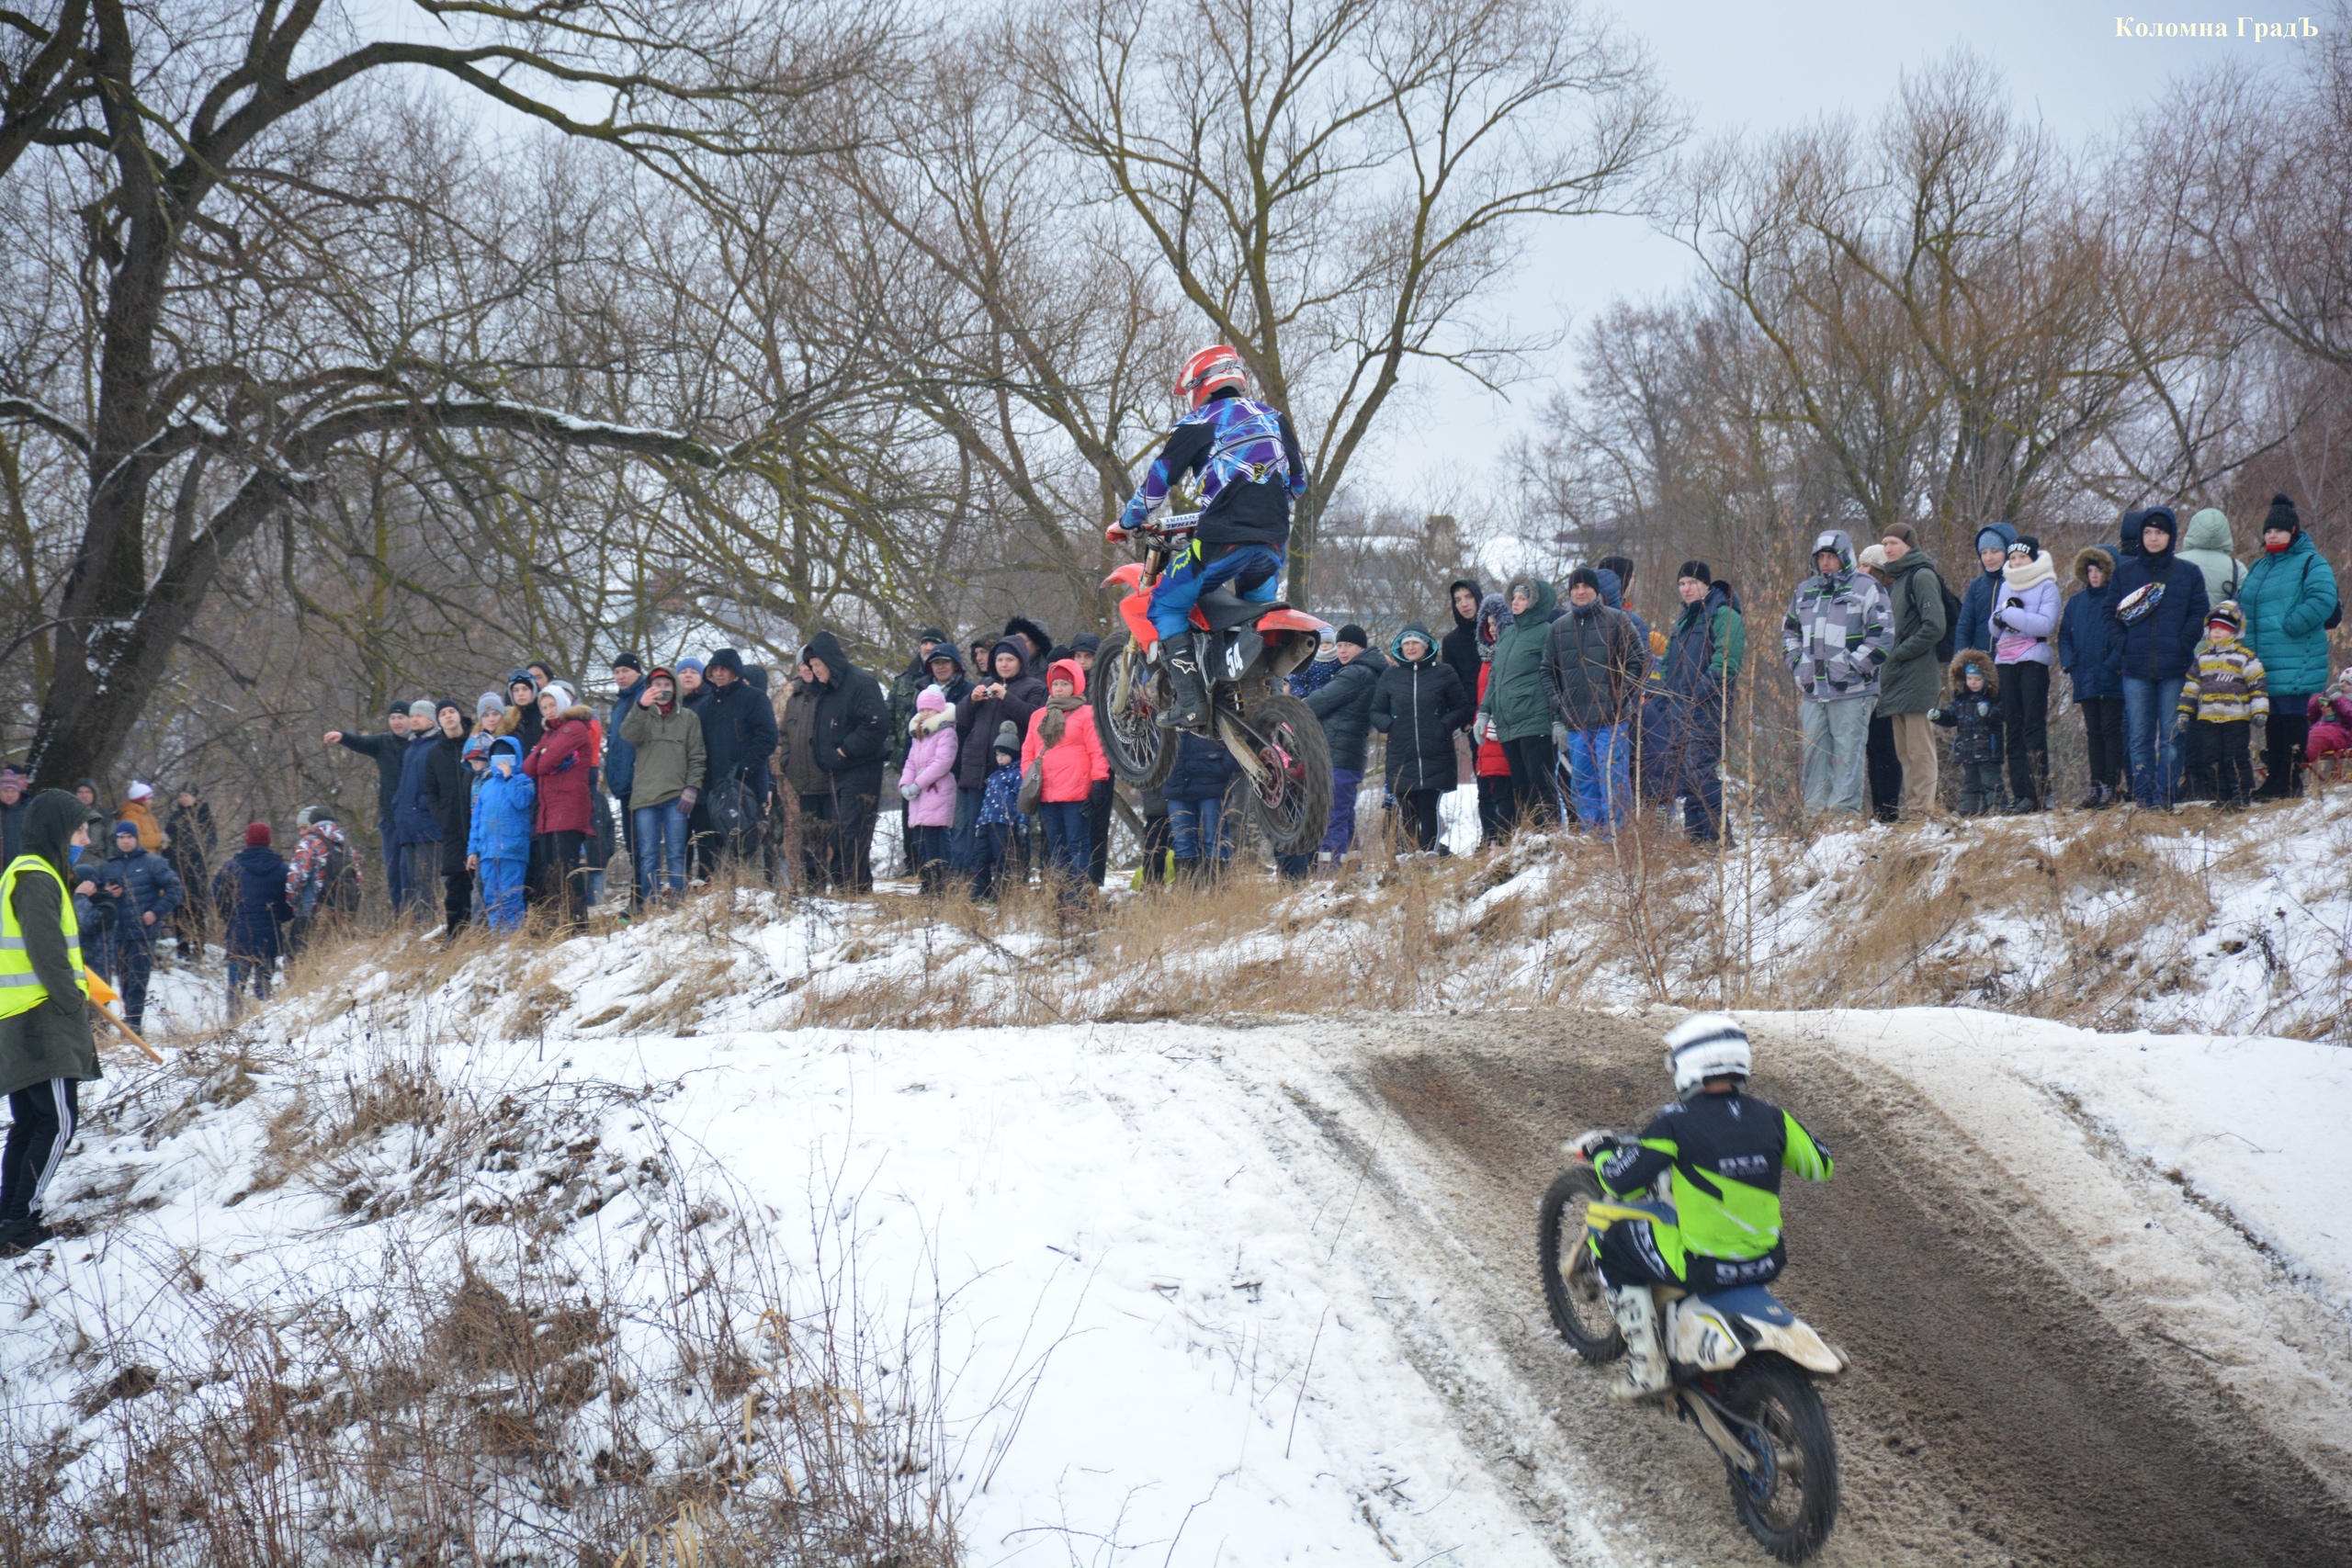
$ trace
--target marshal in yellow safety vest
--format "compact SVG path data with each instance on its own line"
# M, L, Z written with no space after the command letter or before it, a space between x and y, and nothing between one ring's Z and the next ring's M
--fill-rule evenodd
M53 865L42 856L23 853L11 862L0 875L0 1019L30 1011L48 998L49 991L34 972L13 897L18 877L37 871L58 883L61 900L61 923L67 948L67 957L84 998L89 996L89 982L82 956L77 920L71 893Z

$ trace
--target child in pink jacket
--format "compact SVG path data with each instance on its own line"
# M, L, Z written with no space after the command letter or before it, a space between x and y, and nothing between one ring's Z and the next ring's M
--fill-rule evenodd
M1042 785L1037 816L1047 836L1052 863L1065 880L1065 897L1075 898L1090 883L1091 830L1087 810L1090 795L1099 782L1107 785L1111 772L1096 729L1091 706L1084 702L1085 672L1074 660L1054 661L1047 672L1049 697L1046 706L1032 715L1022 755L1024 776L1031 764L1042 761Z
M956 796L956 770L959 750L954 717L938 686L924 689L916 700L916 714L910 725L909 750L898 785L907 803L907 827L912 839L910 858L918 864L921 889L926 894L941 892L946 886L950 866L950 847Z

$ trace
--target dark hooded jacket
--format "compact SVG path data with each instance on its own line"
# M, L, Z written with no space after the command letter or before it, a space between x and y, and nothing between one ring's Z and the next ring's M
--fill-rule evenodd
M2122 640L2119 671L2123 678L2155 682L2185 678L2203 631L2208 606L2203 572L2192 563L2181 561L2169 541L2164 551L2145 551L2120 565L2114 578L2115 596L2108 614L2118 620ZM2152 608L2129 624L2120 619L2125 601L2141 590L2161 585ZM2167 508L2151 508L2143 517L2162 516L2177 541L2179 524Z
M1435 640L1425 627L1410 624L1390 644L1391 661L1379 676L1369 713L1369 728L1388 737L1385 773L1388 788L1400 795L1421 791L1452 791L1458 783L1458 762L1453 737L1469 723L1476 710L1469 692L1439 656ZM1408 660L1401 649L1408 636L1423 641L1426 649L1419 660Z
M1959 625L1955 630L1955 649L1978 649L1991 650L1993 638L1990 616L2005 577L2002 569L1981 572L1971 581L1963 595ZM1988 536L1996 538L2004 553L2018 539L2018 530L2007 522L1995 522L1980 529L1972 544L1972 552L1981 552Z
M1580 731L1611 726L1630 719L1639 701L1647 667L1648 649L1632 618L1597 595L1592 605L1579 608L1571 604L1567 614L1547 626L1539 672L1547 708L1571 731Z
M1389 663L1377 649L1367 647L1348 662L1339 666L1329 680L1310 693L1305 699L1322 725L1333 768L1362 774L1365 769L1372 705L1382 676Z
M1550 582L1531 577L1512 585L1526 587L1532 600L1526 614L1519 615L1496 641L1483 708L1493 719L1496 739L1505 742L1549 735L1554 719L1545 694L1543 667L1544 650L1557 598Z
M2003 759L2004 716L1999 697L1999 671L1989 649L1961 649L1950 665L1951 691L1939 706L1928 710L1932 723L1953 730L1952 759L1958 764L1997 762ZM1982 694L1970 694L1965 683L1965 673L1973 667L1984 682Z
M1000 724L1012 722L1017 733L1026 735L1030 716L1047 703L1048 692L1042 676L1026 671L1029 651L1017 638L1009 635L998 640L989 652L990 670L980 679L992 687L996 682L993 668L998 650L1009 649L1023 661L1024 672L1005 682L1004 696L978 700L968 692L955 706L959 741L957 782L960 788L983 789L993 768L991 750Z
M1483 663L1477 648L1476 604L1484 599L1484 591L1478 583L1470 580L1458 580L1448 585L1446 604L1453 624L1442 640L1439 657L1453 671L1465 692L1476 694ZM1463 589L1471 590L1475 609L1470 616L1462 615L1455 603L1456 593Z
M95 1079L101 1077L85 999L80 989L62 926L67 894L54 879L32 870L17 877L10 897L34 974L48 992L47 999L29 1010L0 1020L0 1093L12 1093L51 1078ZM18 853L40 856L63 877L71 874L69 844L74 830L86 822L98 831L104 819L68 791L45 790L27 799ZM93 956L85 946L84 966Z
M831 774L836 796L879 795L888 741L887 707L879 683L850 662L836 637L831 632L820 632L808 643L805 657L823 661L829 679L813 684L820 696L812 716L810 746L818 765ZM718 777L715 755L712 776Z
M772 701L740 675L723 687L706 681L707 698L694 712L702 728L704 760L708 790L714 794L738 778L758 795L765 794L769 760L778 743L778 730Z
M2087 547L2076 553L2073 568L2078 589L2065 603L2055 644L2059 666L2071 676L2075 701L2121 697L2120 671L2123 629L2111 614L2117 595L2115 560L2104 548ZM2086 570L2095 563L2102 568L2108 581L2098 589L2089 587Z
M229 859L215 876L212 891L215 903L224 921L227 953L232 959L274 961L280 952L278 926L294 919L286 893L289 867L272 848L251 845Z
M463 760L463 747L472 726L469 724L455 739L436 731L427 754L423 789L424 804L434 819L442 848L441 871L445 876L465 872L471 825L472 775Z
M1239 770L1227 746L1188 731L1177 731L1177 756L1161 791L1165 800L1188 803L1223 798Z

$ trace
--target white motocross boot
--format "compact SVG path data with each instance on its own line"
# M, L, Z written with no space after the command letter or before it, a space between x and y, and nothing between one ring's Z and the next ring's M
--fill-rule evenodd
M1611 1398L1628 1401L1650 1400L1668 1391L1670 1381L1656 1301L1648 1285L1607 1288L1611 1311L1628 1346L1625 1366L1608 1390Z

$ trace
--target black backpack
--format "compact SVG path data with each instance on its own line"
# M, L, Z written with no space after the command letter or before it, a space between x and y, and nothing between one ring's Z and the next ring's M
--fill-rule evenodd
M1957 651L1958 625L1964 608L1963 601L1953 593L1933 568L1929 568L1942 598L1946 625L1945 631L1935 645L1934 655L1940 665L1948 666ZM1914 571L1906 583L1906 592L1916 593L1917 575Z
M349 913L359 908L359 891L347 843L331 841L328 852L302 891L297 913L307 918L323 909Z

